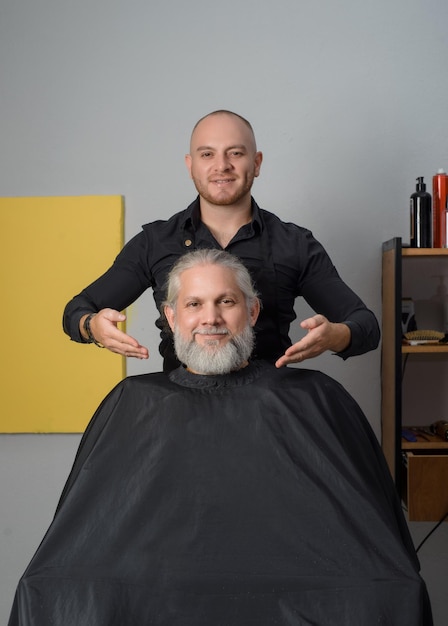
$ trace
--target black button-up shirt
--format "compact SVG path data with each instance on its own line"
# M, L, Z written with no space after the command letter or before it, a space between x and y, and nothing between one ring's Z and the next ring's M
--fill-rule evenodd
M255 328L256 338L255 356L272 362L279 358L290 345L289 326L295 318L294 303L297 296L302 296L316 313L321 313L332 322L344 322L351 328L351 345L339 355L344 358L369 351L377 347L380 333L376 318L360 299L340 278L327 253L309 230L291 223L285 223L273 214L262 209L252 200L252 221L240 228L225 250L240 258L251 273L262 302L262 309ZM63 326L66 333L75 341L84 342L79 330L79 320L85 314L109 308L121 311L130 305L148 288L152 288L155 302L159 311L165 296L166 277L174 262L184 253L199 248L222 248L200 219L199 197L188 208L166 220L160 220L144 225L141 231L126 244L108 271L69 302L64 312ZM160 316L156 323L161 330L160 352L164 358L164 368L167 372L177 366L171 334Z

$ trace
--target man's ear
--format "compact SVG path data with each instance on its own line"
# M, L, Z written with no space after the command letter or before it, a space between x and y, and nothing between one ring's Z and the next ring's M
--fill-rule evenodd
M190 154L186 154L185 157L185 163L189 173L190 177L191 179L192 177L192 172L191 174L192 164L192 158Z
M172 332L174 332L174 328L175 324L174 325L175 316L174 309L167 305L164 308L164 314L170 327Z
M258 318L260 312L261 306L259 298L255 298L254 302L250 311L250 322L251 326L254 326Z
M260 173L261 163L262 165L263 156L262 152L258 151L259 152L256 152L254 160L255 170L254 177L258 177Z

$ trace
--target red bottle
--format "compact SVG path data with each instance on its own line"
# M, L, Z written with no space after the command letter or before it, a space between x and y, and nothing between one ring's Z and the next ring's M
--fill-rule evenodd
M448 191L448 176L443 169L439 169L437 174L433 176L433 192L432 197L433 219L433 247L437 248L448 247L447 235L446 210Z

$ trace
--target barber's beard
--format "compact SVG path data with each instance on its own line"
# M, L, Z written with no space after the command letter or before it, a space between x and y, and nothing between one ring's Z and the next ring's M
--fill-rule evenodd
M204 344L197 343L194 338L190 339L185 339L175 327L174 331L174 343L176 354L180 362L196 373L207 375L222 375L241 368L249 360L254 344L254 330L249 324L240 334L232 336L224 346L217 340L211 340ZM214 332L228 334L227 329L207 329L207 333Z

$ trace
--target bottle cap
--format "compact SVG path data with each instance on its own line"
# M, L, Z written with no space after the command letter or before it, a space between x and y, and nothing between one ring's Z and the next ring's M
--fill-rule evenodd
M417 180L416 190L419 191L425 191L426 189L426 185L424 182L424 177L419 177L415 180Z

